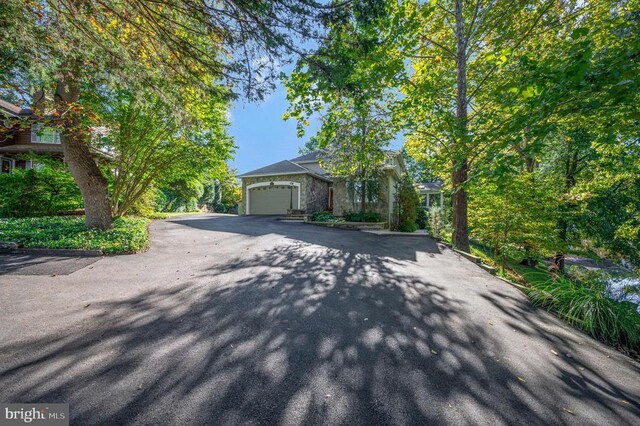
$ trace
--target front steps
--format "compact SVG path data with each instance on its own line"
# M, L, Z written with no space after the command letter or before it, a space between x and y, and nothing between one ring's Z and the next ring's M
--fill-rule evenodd
M291 222L303 222L307 221L308 214L307 216L307 213L306 215L304 210L299 210L293 209L295 210L288 210L286 216L279 218L280 221Z

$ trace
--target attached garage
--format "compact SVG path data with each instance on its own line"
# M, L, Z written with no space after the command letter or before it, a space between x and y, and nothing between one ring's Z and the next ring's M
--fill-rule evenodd
M257 215L284 215L291 206L295 209L300 209L300 183L276 181L277 182L263 182L257 183L247 186L247 194L246 198L247 202L246 210L246 214Z

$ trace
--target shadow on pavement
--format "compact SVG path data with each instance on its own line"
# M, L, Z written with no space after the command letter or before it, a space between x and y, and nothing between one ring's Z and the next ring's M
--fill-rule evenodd
M37 255L25 254L23 255L0 255L0 275L4 274L27 275L68 275L94 263L101 259L98 257L74 257Z
M564 424L569 414L549 408L554 406L554 392L534 392L512 371L489 354L502 352L502 343L481 325L457 320L458 311L465 308L464 296L449 298L443 288L422 278L390 268L398 260L384 255L380 248L370 247L358 254L327 245L324 250L308 245L322 243L312 231L297 230L305 242L298 241L206 271L202 277L211 285L198 285L193 282L95 306L95 317L88 328L0 348L0 354L12 354L10 359L0 358L0 400L58 402L71 402L72 424L277 424L298 425L319 424L346 425L474 423L515 424ZM592 392L583 392L578 383L575 393L608 414L612 425L626 422L633 413L612 407ZM588 385L602 392L613 392L604 378ZM244 272L242 279L230 285L223 285L226 274ZM576 381L568 368L555 373L571 381ZM524 307L522 312L511 312L515 319L527 318ZM204 226L205 222L175 221Z
M177 224L206 231L213 231L256 236L271 234L280 234L292 240L304 242L321 246L351 254L361 254L380 257L391 257L396 259L416 261L416 251L432 254L439 254L440 250L436 241L427 237L402 236L390 235L381 236L363 232L322 227L314 225L301 223L283 223L270 216L257 216L217 217L205 216L199 218L175 220L170 221Z

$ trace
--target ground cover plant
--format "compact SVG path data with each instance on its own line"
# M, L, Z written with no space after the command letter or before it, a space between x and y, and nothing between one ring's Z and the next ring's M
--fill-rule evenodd
M83 217L51 216L47 217L15 218L0 219L0 242L14 242L25 248L74 249L89 249L102 250L105 254L132 253L144 250L148 244L148 234L147 227L149 220L144 218L128 217L114 219L114 227L110 230L105 231L85 226Z

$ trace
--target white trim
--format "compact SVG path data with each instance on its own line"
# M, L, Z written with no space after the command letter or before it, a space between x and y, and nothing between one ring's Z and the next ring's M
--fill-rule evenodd
M269 182L260 182L248 185L247 184L246 191L246 208L245 215L250 215L250 203L249 190L257 187L268 186L293 186L297 187L298 195L298 203L297 209L300 210L301 208L301 185L299 182L285 181L273 181Z
M60 132L56 129L52 127L48 126L44 126L41 124L37 123L31 125L31 135L30 142L33 144L38 144L57 145L61 144ZM46 131L50 131L53 135L53 142L45 142L41 140L42 134Z

